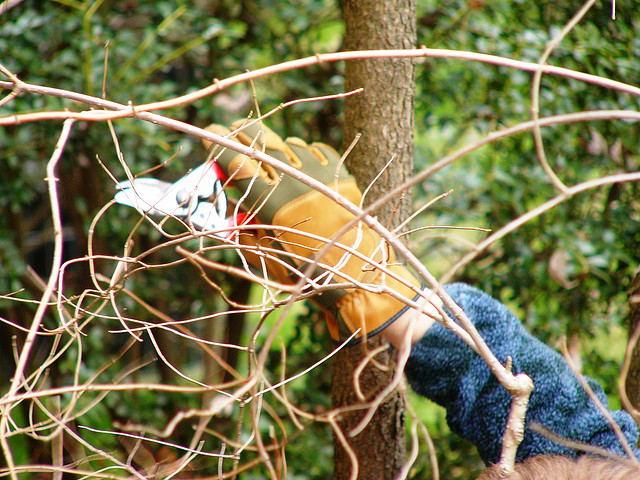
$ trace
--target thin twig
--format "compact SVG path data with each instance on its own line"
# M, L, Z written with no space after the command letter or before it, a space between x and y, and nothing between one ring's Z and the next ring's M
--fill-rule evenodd
M566 342L566 338L564 338L561 344L562 353L564 358L571 370L583 389L587 394L589 398L596 406L599 412L604 416L618 439L629 459L630 459L637 463L638 461L627 439L624 435L620 426L615 420L608 409L597 396L582 374L577 369L570 354L569 354Z
M539 121L539 97L543 68L553 51L560 43L565 36L571 31L590 9L596 0L588 0L563 28L558 35L551 40L546 46L538 61L539 69L534 72L531 90L532 105L531 106L532 120L534 123L533 134L537 155L543 169L553 184L561 193L565 193L567 188L557 175L549 164L546 156Z
M144 114L156 110L166 109L183 105L219 92L233 85L261 77L308 67L327 62L347 61L374 58L450 58L475 61L527 71L560 76L640 96L640 88L617 81L564 68L546 65L541 67L538 63L520 61L492 55L454 50L419 48L420 49L357 51L320 54L271 66L237 75L223 81L215 80L213 85L189 94L166 101L136 106L119 104L86 95L54 88L22 83L21 88L28 92L61 97L116 111L112 112L93 111L83 112L73 117L79 120L96 121L130 117L147 118ZM0 125L69 117L63 112L42 112L32 114L23 121L17 115L0 118ZM0 88L14 88L14 82L0 81Z
M75 120L65 120L63 127L53 153L47 165L47 178L54 233L54 247L52 267L46 289L42 296L20 354L9 389L3 398L11 402L20 386L29 357L49 302L56 288L59 270L62 262L62 251L63 237L57 189L57 179L55 175L56 168L70 134ZM8 429L8 421L11 410L11 404L7 404L1 413L0 422L0 444L3 449L12 480L18 480L12 454L6 439L6 433Z

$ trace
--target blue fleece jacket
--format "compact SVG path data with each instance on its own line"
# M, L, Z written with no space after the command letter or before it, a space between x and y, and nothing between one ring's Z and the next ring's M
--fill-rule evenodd
M457 283L446 286L446 290L472 321L498 359L504 364L508 355L512 357L514 374L524 372L532 378L534 385L526 418L527 425L535 421L562 437L606 449L621 455L626 455L620 442L604 417L582 388L561 355L529 334L517 319L504 305L485 293L466 284ZM430 399L446 408L448 424L453 432L474 443L485 463L495 463L499 460L502 436L510 409L511 397L491 373L485 362L453 333L437 322L413 347L405 371L410 384L417 393ZM560 454L574 457L581 453L551 441L527 428L517 454L517 461L521 462L533 456L544 454ZM635 452L639 434L637 426L629 414L623 411L614 411L613 415ZM588 379L590 385L606 406L606 398L601 388L595 381Z

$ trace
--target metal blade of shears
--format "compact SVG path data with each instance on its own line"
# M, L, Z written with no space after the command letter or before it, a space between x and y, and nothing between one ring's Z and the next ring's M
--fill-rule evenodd
M151 178L137 178L132 181L121 181L116 186L117 192L114 198L117 203L132 207L141 212L155 216L173 216L186 221L203 230L216 230L230 225L226 217L227 201L219 175L219 170L212 164L208 162L193 170L175 182L171 183Z

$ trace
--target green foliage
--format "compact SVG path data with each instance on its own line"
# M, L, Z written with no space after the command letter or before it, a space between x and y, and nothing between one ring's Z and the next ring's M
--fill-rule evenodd
M344 31L338 4L330 0L221 2L165 0L153 1L41 2L28 0L0 16L1 63L24 81L95 95L121 102L147 103L179 96L243 71L340 48ZM624 335L619 333L627 312L625 292L640 251L640 193L638 184L614 184L572 198L492 246L456 276L486 290L508 304L539 337L554 345L560 336L582 336L587 343L585 369L613 393ZM530 118L532 74L469 61L428 59L417 69L416 130L416 166L417 170L503 126L511 126ZM414 223L421 225L462 225L496 229L557 194L538 162L531 133L525 133L485 146L428 179L413 192L417 206L450 189L454 190ZM20 297L36 299L41 293L28 279L27 264L45 279L50 267L52 237L44 177L46 164L60 132L60 122L39 122L0 128L0 293L21 291ZM576 10L570 3L505 1L490 2L419 2L419 42L429 47L470 50L534 62ZM125 176L106 123L77 123L58 170L65 228L65 260L87 254L87 232L95 213L113 197L113 181L96 160L97 156L118 180ZM633 1L617 1L615 22L606 3L598 4L552 53L548 63L638 85L639 22ZM542 131L547 158L562 180L569 185L613 173L638 170L638 123L601 121L548 127ZM200 127L212 122L227 123L254 110L254 93L262 113L290 100L342 91L342 64L331 64L269 77L164 113ZM127 334L104 334L122 328L118 318L94 320L87 329L79 381L111 382L133 365L145 364L131 376L140 381L177 381L146 341L126 350ZM170 180L203 160L204 152L195 141L145 122L128 119L113 124L125 160L136 174L176 157L157 174ZM186 264L169 269L151 270L130 278L126 286L151 305L174 318L191 318L226 309L224 302L200 281L199 272ZM202 407L199 396L141 391L84 394L79 408L98 402L76 421L97 429L110 430L114 421L131 421L162 428L177 410ZM280 332L283 348L277 342L266 361L273 382L298 372L322 358L330 348L319 312L300 305ZM638 98L564 78L544 76L540 92L540 116L596 109L637 109ZM280 133L341 145L341 102L312 102L285 109L270 119L270 125ZM302 432L286 424L288 469L292 478L327 478L331 473L330 428L309 421ZM413 398L416 411L428 425L439 452L444 479L464 477L480 468L471 446L450 436L440 411L421 398ZM468 249L467 242L481 240L486 233L430 230L409 239L419 257L435 272L442 274ZM94 229L98 253L119 254L138 218L130 211L113 206ZM327 366L316 369L286 386L291 402L311 412L329 408ZM56 97L21 94L0 108L0 115L86 108ZM200 379L206 375L201 351L168 334L160 340L183 370ZM0 299L0 316L28 328L34 306ZM75 349L68 348L51 376L53 384L69 385L76 371ZM65 285L71 295L91 288L85 264L71 267ZM145 223L136 231L134 255L166 240ZM32 461L27 440L11 437L16 463ZM110 451L121 447L113 438L86 430L82 436ZM148 320L149 314L135 302L120 295L119 300L131 318ZM177 259L169 244L146 259L151 266ZM426 449L412 471L413 478L430 478ZM280 427L271 417L260 419L264 439ZM227 294L236 288L221 274L211 276ZM236 425L226 416L218 427L232 437ZM3 323L1 350L11 352L10 335ZM97 263L99 271L110 276L116 264L107 260ZM44 359L52 344L42 341L35 358ZM175 442L189 441L189 424L176 434ZM289 414L276 400L269 403L281 419ZM246 372L250 361L243 352L235 367ZM260 319L248 317L244 335L248 336ZM7 385L12 368L3 363L2 384ZM560 271L553 271L552 258L565 258ZM55 329L60 322L50 315L44 325ZM193 326L201 337L209 335L206 325ZM565 274L571 289L552 279ZM266 330L274 324L278 311L266 319ZM217 465L206 465L202 470L216 472ZM256 470L247 479L267 476ZM26 415L14 417L25 426ZM220 448L209 439L208 449Z
M608 300L623 291L638 260L640 226L637 211L638 185L609 186L574 198L540 218L531 222L483 255L481 259L465 270L463 277L530 312L526 320L543 332L548 329L541 324L554 318L558 325L552 330L557 336L564 328L589 330ZM443 67L434 60L419 75L421 90L417 106L418 129L427 129L420 137L418 161L422 165L433 162L443 151L429 152L430 133L438 134L444 127L452 146L468 142L471 128L479 138L500 125L513 125L528 118L531 104L529 74L471 62L449 61ZM464 159L458 166L431 178L427 190L432 195L453 188L454 192L438 210L434 223L470 224L495 229L557 194L542 170L536 156L531 134L523 134L490 145ZM428 46L466 49L536 62L551 34L556 35L574 12L544 2L535 6L511 2L497 2L476 10L465 10L460 6L451 6L438 10L438 26L422 33L428 38L432 32L447 31ZM621 171L633 171L638 165L637 151L623 147L639 134L637 123L613 122L591 122L587 124L559 125L543 130L546 155L562 180L572 184ZM639 45L633 34L637 20L627 5L616 4L617 20L611 22L606 11L596 7L557 48L548 62L634 84L638 75L617 59L634 57ZM624 108L638 103L629 96L557 77L544 76L540 98L542 115L588 110ZM580 295L549 282L547 263L556 250L566 250L569 255L568 274L580 283L574 290L585 292L599 291L599 296ZM560 301L549 311L550 299L559 297ZM622 318L618 316L610 321L619 322Z

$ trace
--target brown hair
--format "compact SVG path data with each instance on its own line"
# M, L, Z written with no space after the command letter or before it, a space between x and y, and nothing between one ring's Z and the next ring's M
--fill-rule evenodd
M515 472L507 479L512 480L640 480L640 464L624 459L608 459L593 457L585 455L575 459L559 456L549 456L541 455L515 465ZM480 475L476 480L500 480L498 467L494 465Z

